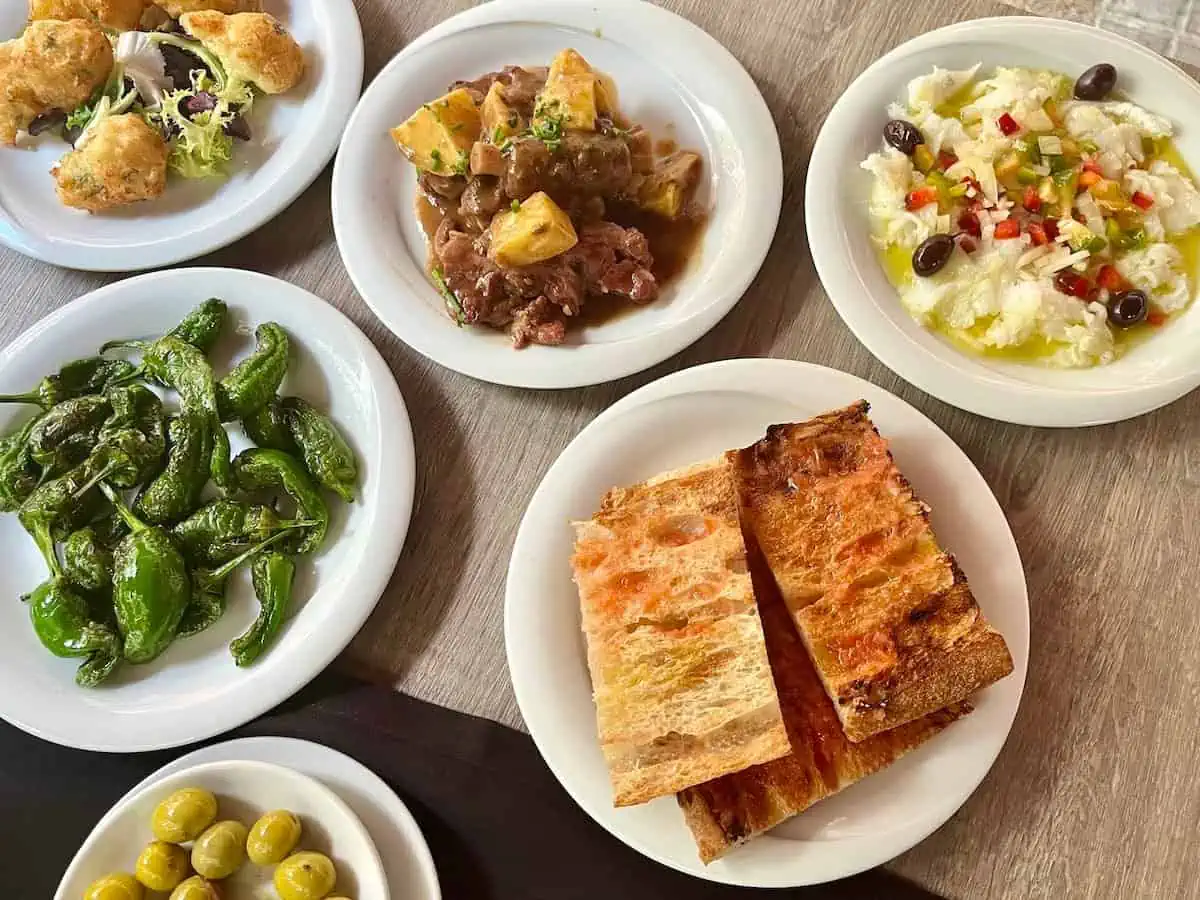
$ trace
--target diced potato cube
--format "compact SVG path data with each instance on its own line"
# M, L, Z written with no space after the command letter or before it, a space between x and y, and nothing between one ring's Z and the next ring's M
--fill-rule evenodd
M597 109L599 113L615 120L620 119L618 94L616 84L612 77L604 73L596 73L597 77L596 96Z
M479 136L481 125L480 115L468 91L460 88L424 105L404 123L392 129L391 135L400 149L418 169L446 175L466 173L470 149Z
M593 70L584 57L571 47L559 52L553 59L549 69L548 80L556 80L564 76L592 74Z
M516 208L496 215L490 227L491 244L489 254L498 266L508 268L529 265L547 260L572 248L577 242L578 238L568 215L543 192L536 192Z
M470 156L470 172L475 175L500 176L504 174L505 170L504 158L500 149L496 144L478 140L473 146Z
M537 118L561 120L564 130L594 131L597 117L597 76L590 74L565 75L555 79L548 79L535 108Z
M520 121L517 112L508 105L503 96L501 82L493 82L480 109L483 138L498 144L515 132Z
M646 178L639 192L639 204L643 209L670 218L676 218L683 212L690 194L699 178L702 165L700 157L691 151L677 151L657 163L653 172Z

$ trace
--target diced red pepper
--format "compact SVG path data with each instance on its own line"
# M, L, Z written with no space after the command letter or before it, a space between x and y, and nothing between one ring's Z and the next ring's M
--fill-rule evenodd
M1076 282L1072 294L1082 300L1088 300L1095 299L1096 288L1091 281L1083 277L1079 277Z
M1160 310L1152 309L1147 312L1146 320L1148 324L1155 327L1159 327L1166 323L1168 318L1166 314Z
M1140 191L1136 191L1131 198L1131 202L1135 205L1144 210L1148 210L1153 206L1155 201L1151 196Z
M1094 284L1088 279L1069 269L1059 271L1054 280L1055 286L1060 292L1086 301L1094 298L1096 289Z
M1097 171L1088 169L1081 173L1078 182L1079 189L1088 189L1104 181L1103 175Z
M945 170L949 168L958 162L958 157L954 154L946 150L942 150L938 152L937 160L937 164L940 169Z
M973 212L963 212L959 217L957 224L960 231L976 238L980 238L982 234L981 225L978 216Z
M1049 239L1043 226L1038 223L1031 223L1027 226L1027 230L1031 237L1034 246L1042 246L1049 243Z
M1128 288L1128 284L1125 279L1116 268L1116 267L1110 264L1105 264L1100 269L1097 276L1097 280L1100 286L1112 293L1122 292Z
M1088 172L1103 176L1103 171L1098 161L1093 158L1083 160L1082 169L1084 172Z
M974 237L966 233L961 233L955 237L959 247L967 254L972 254L978 250L978 244Z
M1006 136L1012 136L1020 131L1021 127L1012 115L1006 112L999 117L997 123L1002 133Z
M1047 237L1051 241L1055 241L1059 236L1059 227L1056 219L1049 218L1042 221L1042 226Z
M1018 238L1020 235L1020 224L1017 220L1009 218L996 224L994 232L994 236L996 240L1002 240Z
M981 184L972 176L966 176L961 180L965 183L978 194L982 192Z
M918 210L932 203L936 203L938 199L938 192L936 188L930 185L926 185L909 192L906 198L906 208L909 212Z
M1026 187L1023 194L1022 205L1031 212L1037 213L1041 210L1043 203L1036 186L1032 185Z

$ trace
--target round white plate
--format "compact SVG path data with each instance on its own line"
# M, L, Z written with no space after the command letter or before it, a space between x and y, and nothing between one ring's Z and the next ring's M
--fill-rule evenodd
M782 193L782 168L778 137L768 109L752 80L728 52L700 29L669 12L639 0L565 0L551 4L530 0L496 0L461 13L433 29L400 53L371 84L350 121L334 167L333 218L341 256L360 294L389 328L411 347L446 367L485 381L531 388L566 388L602 382L640 371L678 352L712 328L738 301L766 256L777 223ZM427 244L414 214L416 171L400 154L387 132L457 79L473 77L509 64L546 65L558 50L575 46L592 64L615 77L624 111L656 135L671 134L680 146L703 153L707 179L697 196L712 209L698 257L657 303L601 325L570 332L566 346L513 349L508 335L486 328L457 328L445 313L443 300L426 277Z
M203 748L181 757L150 776L133 790L139 790L187 767L207 762L236 759L265 761L287 766L318 780L335 792L353 811L369 831L381 855L392 897L396 900L440 900L441 893L433 859L418 825L405 805L382 779L352 758L319 744L291 738L262 737L235 740Z
M372 611L394 568L408 528L415 481L415 461L411 430L403 400L386 364L366 337L342 314L304 289L248 271L195 268L150 274L112 284L65 306L33 326L5 350L0 361L0 394L24 390L68 360L93 354L105 339L158 335L172 328L195 305L211 295L226 299L235 325L214 353L219 365L250 351L254 326L269 319L281 323L292 337L292 364L283 390L305 397L334 418L360 457L359 499L352 505L330 499L331 525L326 545L316 559L299 562L291 618L260 662L244 670L234 666L227 645L255 619L258 607L244 570L231 580L227 613L207 632L175 643L150 665L122 666L107 684L89 691L74 685L76 661L54 658L40 645L30 626L26 605L15 600L46 578L45 564L14 514L0 516L0 595L14 600L0 605L0 717L47 740L84 749L124 752L163 748L200 740L235 727L278 704L319 673L349 642ZM0 434L32 408L0 405ZM233 431L235 453L245 440Z
M0 244L43 261L70 268L100 271L135 271L164 266L197 257L231 243L275 217L315 179L334 154L340 134L361 90L363 71L362 36L353 0L266 0L263 8L281 20L304 49L309 69L302 83L285 95L260 97L249 119L254 140L236 145L230 178L190 181L173 176L164 195L155 200L96 215L67 208L58 201L50 168L70 149L64 142L48 134L24 149L0 148ZM26 21L26 2L0 3L0 40L19 35Z
M390 892L382 861L370 834L351 808L336 793L311 776L273 763L239 760L209 762L177 770L167 776L160 772L125 795L97 824L72 861L55 894L55 900L76 900L94 880L114 872L132 873L137 856L154 837L150 827L152 815L158 804L176 790L198 787L211 791L218 799L218 820L236 819L248 828L265 812L282 809L293 811L301 819L302 833L297 849L322 852L333 861L337 870L337 891L366 900L388 900ZM273 868L248 863L224 882L243 896L262 896L270 887Z
M901 98L905 83L935 66L957 70L981 62L986 71L999 65L1039 67L1076 75L1101 60L1118 66L1121 88L1134 101L1172 120L1178 128L1177 145L1186 160L1200 162L1200 128L1193 127L1200 102L1200 87L1184 72L1139 44L1095 27L1043 18L1005 17L972 21L930 32L896 48L867 69L844 93L827 118L813 150L806 191L806 218L810 247L821 280L842 319L873 354L902 378L945 402L994 419L1037 426L1070 427L1099 424L1136 416L1176 400L1200 384L1200 364L1193 350L1200 338L1200 305L1195 304L1155 335L1109 365L1085 370L1059 370L968 355L914 321L901 304L871 245L867 206L871 177L857 165L879 147L888 104Z
M522 715L550 768L584 810L619 839L653 859L689 874L724 883L763 887L800 886L844 877L885 862L923 839L956 811L986 774L1007 738L1023 689L1028 653L1028 606L1021 560L1003 513L985 482L963 452L927 418L893 395L853 376L805 363L777 360L735 360L695 367L658 380L623 399L597 418L564 450L535 493L517 534L507 581L505 629L509 668ZM614 810L609 780L598 743L577 593L571 578L572 521L590 519L606 491L758 441L769 424L799 421L861 399L871 402L871 417L890 444L899 467L932 509L932 523L949 550L958 558L986 615L1007 641L1015 663L1015 673L977 695L976 711L888 769L827 800L709 866L704 866L673 797L637 807Z

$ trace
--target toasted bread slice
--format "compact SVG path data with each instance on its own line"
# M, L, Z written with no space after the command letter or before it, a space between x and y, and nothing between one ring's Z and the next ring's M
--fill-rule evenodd
M736 474L743 521L756 538L849 739L858 742L961 700L1012 672L1012 661L1003 637L988 625L956 561L940 548L928 521L928 508L920 502L896 467L886 444L867 417L868 405L862 402L800 424L771 426L765 438L749 448L728 454Z
M968 703L960 703L856 744L846 740L836 712L817 675L769 572L763 576L752 552L751 561L768 653L793 751L788 756L679 792L678 801L698 846L700 857L707 864L753 837L785 821L823 799L880 770L942 731L946 726L972 710Z
M573 566L580 597L601 745L610 774L617 807L641 803L786 754L790 749L771 674L747 564L730 469L723 458L627 488L610 490L594 519L578 524Z

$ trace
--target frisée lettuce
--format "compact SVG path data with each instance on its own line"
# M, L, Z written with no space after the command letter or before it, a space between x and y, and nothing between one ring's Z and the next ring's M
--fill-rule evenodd
M222 77L221 82L200 70L192 70L190 88L165 92L159 109L146 112L147 120L168 135L171 146L168 164L171 169L186 178L204 178L224 175L233 154L233 138L228 131L234 122L249 111L253 103L253 92L249 84Z

